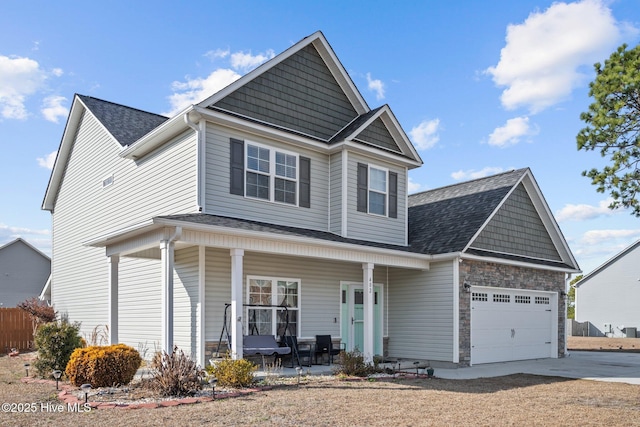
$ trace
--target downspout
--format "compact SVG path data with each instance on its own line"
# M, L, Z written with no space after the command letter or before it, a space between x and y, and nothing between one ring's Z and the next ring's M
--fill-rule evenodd
M184 122L192 129L193 129L196 135L196 181L196 203L199 212L202 212L204 204L203 196L204 192L202 187L204 172L203 162L204 160L204 151L202 133L199 124L190 119L190 113L189 111L183 114ZM199 113L194 114L199 122L202 118Z

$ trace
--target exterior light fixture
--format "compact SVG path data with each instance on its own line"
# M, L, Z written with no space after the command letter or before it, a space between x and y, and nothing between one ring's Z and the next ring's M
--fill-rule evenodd
M24 365L26 373L27 378L29 375L29 371L30 363L25 363Z
M54 370L52 373L56 381L56 390L59 390L59 386L58 384L62 374L62 371L60 370Z
M300 380L302 369L300 366L295 367L297 374L297 384L299 387L300 383Z
M471 290L471 286L468 282L464 281L466 282L463 282L463 287L466 292L470 292Z
M212 389L212 397L215 401L215 385L217 381L217 378L213 376L211 376L208 381Z
M92 388L91 384L82 384L80 388L84 392L85 398L85 403L89 402L88 401L88 394L89 392Z

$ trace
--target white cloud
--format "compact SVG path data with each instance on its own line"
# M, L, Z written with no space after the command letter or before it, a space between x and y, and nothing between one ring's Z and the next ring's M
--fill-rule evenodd
M439 140L438 132L440 129L440 119L434 119L432 120L426 120L420 123L419 125L412 128L409 134L413 142L419 150L426 150L432 148Z
M213 60L220 58L225 58L229 56L230 54L230 50L228 49L225 50L221 49L215 49L217 50L212 50L205 53L204 56L209 58Z
M377 100L381 100L385 98L385 85L381 80L377 79L372 79L370 73L367 73L366 76L368 87L369 90L375 92Z
M250 54L252 53L237 52L233 53L230 57L231 65L234 69L239 70L246 73L247 72L270 59L271 59L275 56L275 52L270 49L265 52L255 55Z
M502 105L508 109L527 107L533 113L539 112L569 97L573 89L586 83L588 77L579 70L583 67L592 68L593 63L604 60L621 40L624 32L633 32L638 31L629 24L616 22L605 0L584 0L572 3L556 2L543 12L535 11L521 24L512 24L507 27L506 46L501 50L500 61L496 66L489 67L485 72L491 75L497 86L506 87L501 96Z
M39 66L38 62L29 58L15 57L9 57L0 55L0 116L6 118L23 120L27 118L28 114L25 104L26 98L35 93L42 87L46 78L46 74Z
M209 51L204 54L212 60L229 58L230 68L218 68L211 73L205 78L195 77L197 78L186 77L184 82L174 81L172 85L173 94L168 97L172 109L164 114L171 117L190 105L195 104L203 100L217 92L241 77L240 72L244 73L249 71L264 62L274 57L275 53L272 49L254 56L250 53L238 52L232 53L228 50L217 49Z
M555 217L559 222L566 221L582 221L592 219L603 216L609 216L621 212L621 211L608 209L608 207L612 201L612 199L607 199L599 202L600 203L596 206L585 204L567 204L555 213Z
M171 105L171 111L164 114L172 116L190 105L195 104L203 100L217 92L241 77L238 73L229 69L217 69L204 79L200 78L191 79L187 77L186 82L180 82L176 81L172 83L173 94L168 97Z
M44 99L41 111L46 120L51 122L58 123L60 118L65 118L68 114L68 109L61 104L68 100L62 96L49 96Z
M52 74L57 77L61 77L64 73L64 71L60 68L55 68L52 70Z
M40 167L42 167L51 170L53 167L56 159L57 153L57 151L53 151L44 157L38 158L36 159Z
M413 181L411 177L409 177L407 186L408 188L408 193L410 194L415 193L421 191L422 187L422 185Z
M492 175L498 174L504 172L504 169L500 167L486 167L480 170L475 170L471 169L466 171L460 170L451 174L451 176L454 180L459 181L475 179L486 177Z
M488 144L494 146L501 147L505 147L519 143L522 137L535 135L539 132L538 128L529 126L529 117L517 117L506 121L504 126L496 128L489 136Z
M616 241L622 239L627 240L630 238L637 239L640 235L640 229L631 230L627 229L628 230L592 230L585 232L580 240L581 244L592 245L598 245L607 242Z

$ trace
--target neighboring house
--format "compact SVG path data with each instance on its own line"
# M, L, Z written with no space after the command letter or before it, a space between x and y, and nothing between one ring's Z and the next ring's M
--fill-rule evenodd
M590 273L584 276L580 281L575 284L576 292L575 320L579 322L589 322L588 335L593 336L626 337L636 337L637 331L640 327L640 239L610 259Z
M15 307L20 303L26 300L40 295L51 273L51 259L22 238L18 238L0 247L0 307Z
M282 304L288 307L289 331L301 340L313 340L316 334L329 334L371 359L375 355L421 359L458 365L564 355L564 292L567 275L580 271L529 169L523 169L411 196L407 194L408 171L422 165L422 161L387 104L371 110L321 32L314 33L207 99L168 118L85 96L75 96L42 207L52 212L54 254L51 293L55 309L82 323L85 333L100 325L109 325L110 340L138 347L170 349L176 344L203 365L221 335L226 303L233 355L243 357L242 333L282 334L284 325Z

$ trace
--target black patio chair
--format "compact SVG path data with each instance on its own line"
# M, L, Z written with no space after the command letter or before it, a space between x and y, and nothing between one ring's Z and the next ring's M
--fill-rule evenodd
M315 363L318 364L318 358L319 354L321 357L326 353L328 357L328 365L332 364L334 356L339 355L342 349L339 347L334 347L332 340L331 335L316 335L315 352Z
M287 336L281 336L281 345L291 348L291 366L289 367L294 367L296 361L298 366L312 366L313 349L313 345L308 343L298 343L296 336ZM306 361L306 364L303 365L302 361Z

